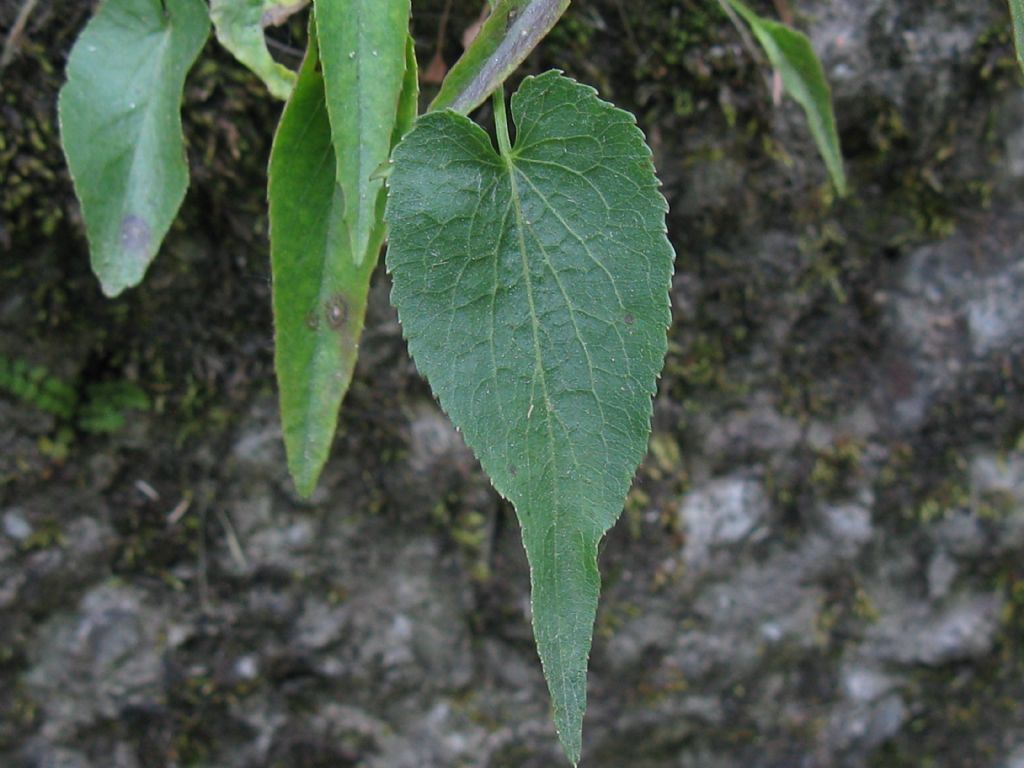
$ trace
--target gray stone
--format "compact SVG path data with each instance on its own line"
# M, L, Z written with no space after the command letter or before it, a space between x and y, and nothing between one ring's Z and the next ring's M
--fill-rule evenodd
M704 451L711 456L725 458L752 453L759 455L790 450L800 441L801 427L795 420L784 417L768 403L754 403L751 407L728 413L724 418L711 419L703 441Z
M970 463L970 479L971 487L975 494L992 494L1007 497L1017 503L1024 504L1024 456L1019 452L1010 452L992 453L986 452L975 455Z
M706 569L717 550L733 549L763 534L762 527L770 510L770 504L761 482L749 476L732 476L715 479L691 491L684 497L679 514L686 536L683 558L689 573L696 578Z
M465 454L467 450L461 437L451 423L435 404L424 402L414 409L410 419L410 449L409 464L412 471L429 476L441 469L448 468L454 455Z
M607 656L611 669L624 673L631 668L648 662L653 654L664 650L680 632L678 625L665 615L641 615L618 629L608 641Z
M41 744L35 748L28 750L26 756L32 768L92 768L92 764L83 753L74 750Z
M988 539L981 521L968 509L958 509L948 512L946 516L933 525L931 533L937 544L952 554L963 557L973 557L982 554L988 546Z
M144 596L134 589L107 583L89 591L83 598L74 614L57 616L41 628L37 643L31 647L33 665L23 680L33 697L44 703L46 716L43 733L47 738L61 739L103 719L116 718L127 705L150 706L159 701L162 673L159 614L146 604Z
M1012 347L1024 339L1024 304L1019 300L1024 293L1024 264L1020 264L981 282L973 291L966 305L967 322L972 344L972 354L985 355Z
M1010 174L1015 177L1024 177L1024 126L1007 135L1006 141L1007 169Z
M395 474L389 478L389 485L399 497L403 508L410 512L420 514L427 513L457 489L465 489L468 495L467 481L476 471L477 463L472 453L450 421L433 401L422 401L410 407L408 413L408 460L405 472Z
M837 710L830 724L829 738L832 748L842 753L862 755L867 754L893 736L902 728L908 718L907 707L902 697L896 693L891 693L877 700L863 705Z
M863 505L847 504L823 505L819 512L823 533L836 542L838 553L845 557L852 557L867 543L871 540L874 532L871 517L871 510Z
M949 605L934 612L922 604L907 605L897 612L885 615L872 634L873 655L877 658L907 664L923 664L932 666L984 657L992 648L998 628L1003 599L998 595L981 594L977 595L964 595L952 601Z
M845 665L841 673L840 685L843 696L853 703L862 704L876 701L894 688L897 683L892 676L874 667L859 663Z
M928 564L927 577L929 597L933 600L940 600L948 595L959 571L958 563L943 550L939 550L932 558Z
M1024 744L1021 744L1008 755L1004 761L1000 764L1000 768L1024 768Z
M239 464L257 471L268 469L277 470L284 457L281 428L273 414L273 405L269 403L260 403L255 409L251 420L243 426L232 448L232 456Z
M16 541L23 541L27 539L32 535L33 529L24 516L22 510L15 508L6 510L3 514L3 529L5 534Z

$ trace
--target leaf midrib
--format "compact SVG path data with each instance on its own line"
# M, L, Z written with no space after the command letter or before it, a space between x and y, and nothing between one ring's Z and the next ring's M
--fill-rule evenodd
M548 439L548 450L552 476L552 486L557 480L558 474L552 417L554 410L548 390L541 352L538 317L533 292L533 282L530 275L529 260L525 238L526 221L523 212L516 176L519 171L513 161L515 154L513 150L512 155L503 157L510 186L511 202L515 212L517 234L524 280L526 288L533 340L535 361L535 373L539 380L544 400L545 411L544 416ZM564 643L556 643L559 660L559 680L563 700L573 699L573 707L578 710L581 706L575 694L575 689L567 678L567 667ZM560 495L552 491L550 495L551 502L552 556L552 562L559 563L557 531L561 524L562 507L559 503ZM574 329L581 344L586 352L585 342L580 336L574 320ZM557 596L561 584L560 580L555 578L554 588ZM532 410L533 394L531 390L530 406ZM532 497L533 482L530 487ZM574 611L574 624L577 617ZM571 305L567 306L572 314Z

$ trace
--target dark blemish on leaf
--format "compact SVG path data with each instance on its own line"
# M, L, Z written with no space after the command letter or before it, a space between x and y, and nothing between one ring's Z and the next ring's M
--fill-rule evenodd
M120 243L122 248L131 255L142 258L146 256L151 240L151 229L148 223L140 217L130 213L122 219L120 230Z
M320 324L319 319L316 313L311 311L306 316L305 321L308 328L315 331L319 329Z
M348 319L349 310L347 301L340 293L332 296L325 304L325 314L328 325L334 330L341 330L345 325Z
M624 321L627 325L632 326L635 322L635 316L631 313L626 313L624 317Z
M516 477L518 474L518 469L516 465L510 463L509 467L509 471L512 477Z

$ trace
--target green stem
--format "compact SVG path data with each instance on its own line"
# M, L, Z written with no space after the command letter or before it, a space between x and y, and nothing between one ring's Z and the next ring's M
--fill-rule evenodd
M504 90L503 86L499 86L492 94L492 101L500 154L506 161L510 161L512 149L509 134L505 103Z

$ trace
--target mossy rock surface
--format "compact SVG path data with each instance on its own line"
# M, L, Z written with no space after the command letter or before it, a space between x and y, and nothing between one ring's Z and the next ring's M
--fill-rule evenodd
M853 196L835 201L795 104L773 105L770 76L712 1L580 2L522 72L557 66L638 114L663 181L677 258L670 349L656 402L652 450L601 556L605 588L594 647L583 766L594 768L685 766L1008 766L1020 758L1024 511L1024 101L1001 0L936 4L919 0L787 0L831 75ZM526 614L528 575L512 510L500 501L407 358L383 271L375 276L361 358L321 487L310 502L296 498L286 475L275 402L265 205L266 159L280 105L211 41L185 87L185 125L193 188L145 283L110 302L90 274L81 223L57 140L55 103L68 50L90 4L39 0L0 87L0 358L46 372L33 389L0 388L0 692L0 766L293 768L558 765L559 754ZM444 1L417 0L415 30L421 64L435 55ZM449 64L482 2L454 0L443 41ZM272 32L286 63L298 61L303 20ZM98 391L105 430L88 429L80 411ZM18 3L0 5L0 29L9 29ZM38 394L65 392L70 411Z

